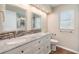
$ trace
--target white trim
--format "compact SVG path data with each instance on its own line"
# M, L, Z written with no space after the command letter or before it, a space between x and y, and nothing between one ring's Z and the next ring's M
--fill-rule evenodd
M59 47L65 49L74 53L75 53L79 54L79 52L68 48L63 46L57 45Z

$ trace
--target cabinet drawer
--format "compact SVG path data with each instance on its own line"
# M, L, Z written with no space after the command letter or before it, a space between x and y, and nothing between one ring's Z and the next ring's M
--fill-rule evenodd
M37 40L37 41L29 43L30 44L26 44L21 47L24 54L36 54L40 51L42 47L41 48L39 42L38 44L39 40Z
M39 54L43 53L42 50L43 50L43 46L34 46L33 49L33 53L35 54Z
M30 43L22 45L23 46L19 47L21 49L21 53L24 54L32 54L33 49L34 45L32 44L35 42L30 42Z
M16 48L14 49L4 53L8 54L21 54L21 50L18 48Z
M33 53L32 50L33 50L32 47L26 47L22 49L21 52L23 54L32 54Z

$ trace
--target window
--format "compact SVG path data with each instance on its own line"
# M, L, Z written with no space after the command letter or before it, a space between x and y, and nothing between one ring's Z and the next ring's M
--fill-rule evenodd
M72 31L74 28L74 11L72 10L68 10L66 11L62 11L60 14L60 30L63 31Z

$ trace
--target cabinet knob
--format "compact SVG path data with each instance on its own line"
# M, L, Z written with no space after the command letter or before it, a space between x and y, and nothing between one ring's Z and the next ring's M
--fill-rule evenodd
M24 51L21 51L22 54Z
M39 42L40 44L40 41Z
M38 48L39 50L41 49L39 48Z
M46 47L49 48L49 46Z

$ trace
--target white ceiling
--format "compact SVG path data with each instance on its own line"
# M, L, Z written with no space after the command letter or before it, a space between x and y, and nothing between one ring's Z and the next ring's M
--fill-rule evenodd
M52 8L59 6L61 4L41 4L42 5ZM39 5L40 5L40 4L39 4Z
M54 8L60 5L61 4L31 4L34 6L38 8L44 12L49 13L50 13L54 10L52 9Z

